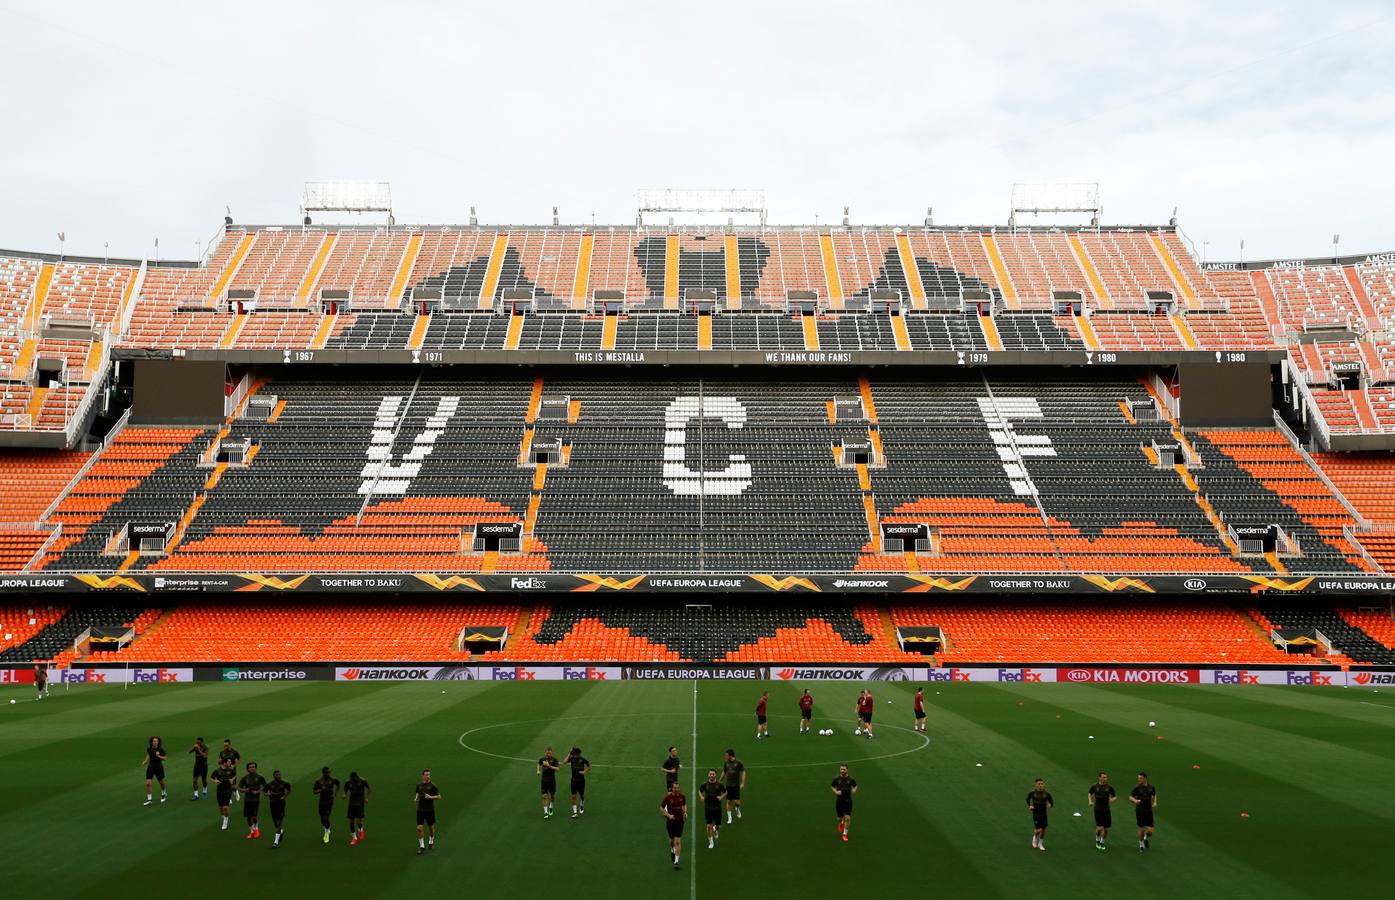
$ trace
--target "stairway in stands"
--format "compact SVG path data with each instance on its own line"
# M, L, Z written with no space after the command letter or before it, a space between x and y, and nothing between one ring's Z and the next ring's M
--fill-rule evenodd
M1352 624L1331 608L1302 606L1261 606L1258 610L1278 628L1314 628L1323 633L1340 653L1355 662L1382 665L1395 664L1395 650L1386 647Z
M87 629L95 625L119 625L135 623L145 611L143 607L92 607L84 606L72 608L60 618L21 644L0 651L0 662L53 660L71 651L74 640Z

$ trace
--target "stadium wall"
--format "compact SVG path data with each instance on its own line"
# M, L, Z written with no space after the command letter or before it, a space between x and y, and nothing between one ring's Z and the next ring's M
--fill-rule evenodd
M77 668L49 668L50 685L136 685L201 682L436 682L459 681L515 682L538 681L643 681L672 680L821 681L949 683L960 682L1023 684L1044 683L1203 685L1233 686L1270 685L1395 688L1395 668L1364 668L1349 671L1334 666L1294 668L1263 666L1228 668L1191 665L1136 667L1037 664L940 667L806 665L703 665L699 664L611 665L580 663L553 665L519 665L504 663L477 665L374 662L362 664L339 663L210 665L176 664L156 667L101 664ZM34 674L32 667L0 668L0 684L33 684Z

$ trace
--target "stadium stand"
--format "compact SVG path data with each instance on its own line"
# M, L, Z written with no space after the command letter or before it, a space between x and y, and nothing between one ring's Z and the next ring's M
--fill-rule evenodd
M62 525L64 531L36 568L67 568L96 571L126 571L139 561L139 554L121 540L129 524L187 523L186 517L199 501L197 491L207 476L195 466L203 449L199 439L212 434L211 430L194 428L177 429L131 427L120 433L76 485L61 499L50 520Z
M1266 561L1278 573L1355 572L1372 569L1342 533L1343 526L1353 522L1343 506L1284 436L1273 430L1209 430L1194 434L1193 444L1208 462L1207 468L1196 473L1196 481L1230 525L1279 525L1294 543L1289 554L1266 555Z
M1336 612L1354 628L1358 629L1387 650L1395 651L1395 618L1388 609L1380 612L1339 607Z
M73 642L85 631L95 625L133 625L146 611L140 607L97 605L73 605L55 619L49 619L26 639L0 651L0 662L52 660L61 665L73 660Z
M89 458L89 454L74 452L43 453L28 451L0 450L0 572L21 572L55 536L54 529L41 521Z
M794 663L839 660L851 663L907 661L920 658L903 653L884 629L874 608L820 603L792 608L761 608L732 603L686 607L622 602L593 603L570 601L554 603L546 610L536 611L527 634L504 651L485 653L485 657L524 661L719 662L750 662L773 661Z
M277 399L272 418L241 417L221 430L128 428L55 509L65 532L43 560L44 569L101 571L748 572L1068 572L1091 573L1356 572L1371 568L1341 532L1355 520L1276 431L1206 432L1193 437L1197 466L1160 465L1152 446L1189 440L1169 421L1129 421L1124 404L1148 402L1150 389L1137 382L1042 372L1031 381L956 371L927 384L889 376L755 381L726 374L625 381L575 375L479 379L435 370L377 381L286 377L257 385L259 394ZM1238 556L1227 524L1280 525L1294 544L1270 559ZM910 555L879 551L882 524L927 524L936 543ZM119 543L126 526L154 522L174 529L165 556L142 555ZM474 546L474 529L486 522L518 524L521 544L500 554ZM223 444L248 448L241 465L219 461ZM557 456L539 465L535 447Z
M1395 573L1395 466L1388 454L1317 453L1339 496L1279 427L1185 428L1175 419L1184 363L1267 362L1302 440L1355 447L1395 433L1395 274L1385 258L1199 266L1176 228L544 227L230 226L199 264L0 255L0 433L22 445L25 431L82 437L78 413L133 391L129 361L185 354L250 367L248 396L222 424L128 425L96 453L0 450L0 572L83 576L94 591L147 589L160 576L237 573L275 590L306 574L410 573L435 590L501 590L506 576L568 573L606 592L544 603L355 605L315 596L292 605L172 601L159 607L54 606L51 616L0 608L9 658L71 658L72 636L115 615L140 635L120 656L136 662L367 659L456 660L459 628L487 620L511 629L510 645L487 658L529 661L904 663L895 625L938 624L950 638L942 663L1028 661L1045 645L1060 662L1288 662L1269 640L1270 627L1319 628L1335 643L1338 663L1389 660L1389 618L1302 596L1289 605L1267 599L1325 577ZM1150 597L1142 604L971 600L927 605L839 600L840 586L797 607L722 603L709 608L610 600L640 574L764 577L788 598L819 588L782 575L912 576L953 591L981 576L1084 576L1103 591L1148 590L1151 576L1245 576L1260 597L1250 611ZM731 353L636 369L580 364L638 362L650 350ZM235 648L206 646L207 633L233 629L250 635ZM767 362L837 366L755 369L739 351L770 352ZM488 351L556 352L518 368ZM903 351L945 352L918 368L895 364ZM887 528L921 534L908 546L887 539Z
M66 611L66 606L48 604L6 603L0 605L0 652L25 643L42 630L60 619Z
M507 604L492 605L414 604L408 611L399 604L337 604L333 603L257 604L186 603L165 614L119 656L126 662L284 662L330 660L442 661L470 658L470 653L457 647L457 638L465 625L513 627L519 618L519 606Z
M1282 664L1293 660L1274 646L1257 622L1238 610L1216 605L1087 603L1074 604L960 600L950 604L892 604L891 617L897 626L940 626L947 640L947 648L937 656L943 665L965 662L1025 662L1045 658L1064 663L1124 662L1138 664L1200 662L1244 664Z
M1368 527L1353 533L1360 544L1384 571L1395 571L1395 459L1388 454L1314 453L1315 460L1341 493L1368 522Z
M1375 639L1334 609L1304 604L1276 605L1266 604L1258 607L1258 611L1276 628L1301 630L1316 629L1330 640L1334 649L1334 660L1362 664L1388 665L1395 664L1395 651Z

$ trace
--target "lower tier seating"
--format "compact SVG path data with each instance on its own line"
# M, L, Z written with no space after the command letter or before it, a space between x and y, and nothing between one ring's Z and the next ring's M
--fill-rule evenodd
M1351 662L1376 665L1395 665L1395 650L1375 639L1358 625L1331 608L1307 604L1280 606L1265 604L1257 609L1277 629L1316 629L1330 640L1337 653Z
M73 657L72 645L85 630L98 625L134 625L146 610L140 607L110 606L73 606L55 619L49 621L23 641L0 650L0 662L53 660L61 665Z
M524 661L629 662L884 662L919 658L903 654L885 632L875 607L857 607L835 604L781 608L759 608L733 603L694 606L566 601L535 610L527 633L514 645L488 657Z
M29 603L0 603L0 651L23 644L40 631L58 620L66 610L66 606Z
M96 658L134 663L308 662L482 662L636 664L642 663L861 664L993 664L997 663L1281 665L1313 661L1284 654L1269 639L1272 628L1318 628L1337 646L1330 661L1395 665L1395 622L1390 615L1276 601L1249 610L1199 601L1137 600L1132 602L1036 601L960 598L943 602L845 602L822 598L809 605L762 605L730 600L704 604L565 598L531 607L499 602L364 601L192 601L168 610L105 606L33 608L0 605L0 635L9 634L0 662L55 661L61 665L75 662L71 641L90 625L131 624L138 638L121 652ZM946 641L941 653L931 659L899 649L897 627L939 626ZM492 626L509 630L504 649L474 655L456 648L462 629Z
M1274 646L1260 626L1242 612L1228 607L1203 605L1078 603L1048 604L1001 601L966 601L934 605L892 605L892 618L897 626L940 626L948 646L939 656L943 663L988 662L1022 663L1040 660L1067 663L1194 663L1281 664L1293 660Z
M407 608L400 604L230 604L201 602L183 605L173 610L119 656L130 662L167 662L248 661L287 662L354 660L411 661L443 661L469 658L470 654L457 649L456 641L465 626L500 626L512 628L520 616L518 605L414 604Z
M0 572L20 572L39 552L52 535L53 527L39 522L47 510L62 493L89 457L87 453L0 450Z

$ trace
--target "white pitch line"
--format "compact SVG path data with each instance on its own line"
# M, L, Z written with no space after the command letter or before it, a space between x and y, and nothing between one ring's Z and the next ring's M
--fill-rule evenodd
M694 678L693 685L692 746L692 754L690 758L690 764L693 773L692 788L689 803L690 807L697 798L697 747L698 689L698 680ZM697 825L690 829L690 900L696 900L696 861L698 857L700 848L700 841L695 837Z
M1392 706L1385 704L1372 703L1367 701L1358 701L1363 705L1373 706L1381 708L1390 709L1395 709L1395 706Z
M682 715L674 713L638 713L632 714L573 716L550 719L539 719L487 724L464 732L458 738L459 745L471 752L498 759L524 763L534 763L535 759L496 753L476 747L466 741L469 736L482 731L516 726L579 720L608 720L618 718L652 718L658 716ZM908 749L879 755L857 758L858 763L883 760L911 754L926 749L930 743L928 735L917 733L906 727L884 723L880 726L912 734L922 740L919 745ZM801 763L769 764L759 767L763 769L805 768L828 766L836 766L849 760L845 757L840 757L836 760ZM652 770L652 765L616 764L593 764L592 768ZM747 717L747 713L708 713L703 715ZM799 719L796 715L776 714L770 718Z

